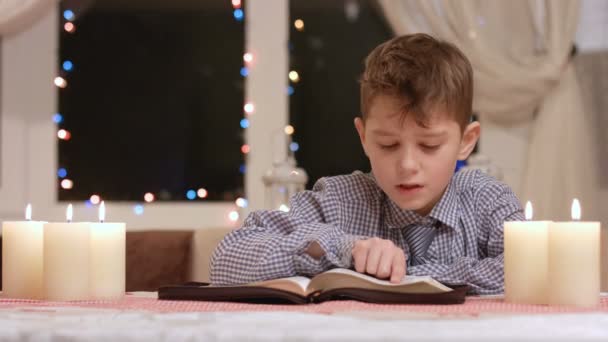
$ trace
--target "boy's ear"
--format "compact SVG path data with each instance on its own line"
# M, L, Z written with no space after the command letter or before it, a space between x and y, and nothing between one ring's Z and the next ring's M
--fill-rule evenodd
M479 122L475 121L468 124L463 133L463 136L460 144L460 148L458 156L458 160L463 160L467 159L472 152L480 136L480 126Z
M366 149L365 138L366 140L365 133L365 128L364 123L361 117L356 117L354 121L355 127L358 133L360 140L362 146L365 154L368 156Z

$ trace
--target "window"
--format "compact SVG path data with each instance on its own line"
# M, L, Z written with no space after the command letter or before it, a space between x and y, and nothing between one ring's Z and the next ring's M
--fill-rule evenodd
M359 101L359 85L358 80L363 70L364 59L374 47L392 37L391 31L384 21L383 17L372 1L338 0L333 1L311 0L291 0L290 5L290 70L297 71L299 80L290 82L290 122L296 128L293 138L297 145L292 145L299 165L309 173L309 188L319 177L341 174L348 174L355 170L370 171L369 163L362 150L353 122L354 118L360 114Z
M58 87L58 113L55 117L58 127L59 140L58 181L60 200L87 200L95 193L107 200L142 201L148 192L160 201L201 200L233 200L243 194L244 159L240 149L243 144L242 116L244 81L241 71L244 46L244 22L228 0L196 1L157 1L109 0L88 2L74 1L60 2L60 46L58 71L68 85L64 88Z

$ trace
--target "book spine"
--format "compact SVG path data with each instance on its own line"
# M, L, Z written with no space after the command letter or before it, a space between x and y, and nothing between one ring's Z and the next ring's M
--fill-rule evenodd
M322 302L320 295L321 295L322 291L318 290L310 294L309 295L307 298L308 299L308 303L318 303Z

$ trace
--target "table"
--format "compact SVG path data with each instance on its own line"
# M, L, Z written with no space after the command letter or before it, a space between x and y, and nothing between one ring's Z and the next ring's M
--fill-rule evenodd
M414 305L376 305L350 301L331 302L307 305L264 305L178 301L158 301L155 293L133 293L118 301L98 301L54 302L0 299L0 340L26 340L133 341L165 340L236 341L326 341L347 340L352 341L375 340L432 341L438 340L463 341L489 340L510 341L520 340L555 341L565 340L590 341L608 341L608 296L602 295L602 305L594 309L581 309L532 305L516 305L505 303L501 296L469 297L465 304L432 306Z

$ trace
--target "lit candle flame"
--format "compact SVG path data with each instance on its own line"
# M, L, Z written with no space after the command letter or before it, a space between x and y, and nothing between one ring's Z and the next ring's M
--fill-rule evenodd
M532 205L530 201L529 200L526 204L525 209L525 219L528 221L532 220L533 214L533 210Z
M67 222L71 222L73 217L73 207L71 203L70 203L67 208L66 213L66 218Z
M104 222L105 218L105 201L102 201L99 207L99 213L98 211L99 216L99 220L102 224Z
M577 220L577 221L581 219L581 208L579 200L575 198L572 203L571 210L571 216L573 220Z
M31 204L26 205L25 218L27 221L31 221L32 215L32 208Z

